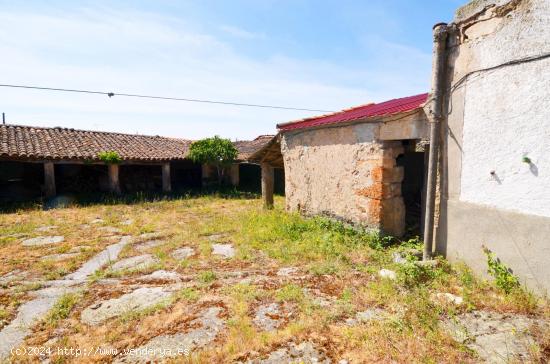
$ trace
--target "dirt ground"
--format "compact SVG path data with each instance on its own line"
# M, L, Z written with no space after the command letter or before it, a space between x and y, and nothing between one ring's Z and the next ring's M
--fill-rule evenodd
M283 211L283 198L277 198L275 210L263 211L259 199L208 196L132 204L99 205L48 210L25 210L0 216L0 359L9 362L82 363L176 362L203 363L371 363L546 362L550 356L550 313L548 301L518 288L508 293L474 276L464 265L451 265L442 258L427 266L415 263L418 241L394 242L371 233L360 232L322 218L306 219Z

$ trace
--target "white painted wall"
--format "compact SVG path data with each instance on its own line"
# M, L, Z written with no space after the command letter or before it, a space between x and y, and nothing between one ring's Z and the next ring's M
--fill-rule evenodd
M543 60L506 67L470 76L465 88L463 124L462 167L460 200L540 216L550 217L550 59ZM550 0L532 0L531 11L518 11L511 13L510 17L478 23L484 26L476 30L475 25L468 29L470 41L461 48L461 60L469 71L497 65L509 61L550 52ZM533 163L527 164L521 160L526 155Z

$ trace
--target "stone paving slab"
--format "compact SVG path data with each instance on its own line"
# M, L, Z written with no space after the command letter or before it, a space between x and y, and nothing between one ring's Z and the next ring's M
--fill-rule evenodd
M38 237L27 239L22 242L22 245L27 247L34 246L42 246L47 245L56 244L60 243L64 241L64 237L62 236L45 236L41 237Z
M124 259L117 262L112 265L111 268L114 271L131 270L135 270L144 269L160 261L155 257L150 254L142 254L144 255L135 256Z
M137 244L134 246L137 251L143 252L155 247L159 246L165 243L167 241L161 240L149 240L142 243Z
M80 269L60 280L45 282L48 287L32 292L30 295L36 298L24 303L18 308L18 312L14 320L0 331L0 362L2 362L10 356L11 349L17 347L22 344L25 338L31 334L32 327L39 321L44 318L55 303L63 294L76 291L79 285L84 284L86 279L98 269L109 262L112 259L116 259L123 247L130 242L131 237L127 236L122 238L119 243L109 246L103 251L84 264ZM12 276L18 274L13 272Z
M330 364L331 360L321 351L317 349L313 343L309 342L303 342L299 344L290 343L286 346L270 353L267 357L260 359L253 359L246 362L248 364L276 364L289 363L318 364Z
M74 279L78 280L86 278L102 267L114 260L116 260L119 254L124 247L131 242L131 236L123 236L118 243L111 245L88 261L75 272L66 276L66 279Z
M481 359L485 362L492 363L524 362L529 360L529 348L534 343L534 339L529 333L529 328L536 323L544 325L548 325L548 323L538 322L531 318L517 314L509 314L509 315L486 311L474 311L457 316L454 320L448 320L442 324L444 328L455 340L466 344L470 348L476 351Z
M222 310L220 307L210 307L201 312L200 316L189 323L193 326L198 325L200 326L186 333L180 333L173 335L163 335L155 337L146 344L134 350L135 355L130 355L115 360L114 363L141 363L162 362L164 359L178 357L183 358L184 352L192 353L194 349L204 347L213 341L224 326L224 321L218 317Z
M181 280L181 275L176 272L169 271L163 270L159 270L147 275L139 278L139 280L144 281L155 281L159 280L170 281L177 281Z
M255 316L253 320L254 324L264 331L274 331L280 327L284 323L279 303L262 304L257 308Z
M231 258L235 256L235 251L234 247L230 244L213 244L212 247L212 254L221 256L226 259L227 259Z
M195 254L195 252L193 248L189 247L182 247L171 252L171 255L174 259L181 260L185 259Z
M75 253L71 253L53 254L44 256L39 259L42 261L46 261L50 260L53 261L60 261L72 258L80 255L80 253L74 252Z
M114 318L129 312L142 310L155 305L170 297L171 291L164 287L142 287L120 297L103 301L92 305L83 310L81 314L81 321L86 324L91 325L98 325L109 319Z

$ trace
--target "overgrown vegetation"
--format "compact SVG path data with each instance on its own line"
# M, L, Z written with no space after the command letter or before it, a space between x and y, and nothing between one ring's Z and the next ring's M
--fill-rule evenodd
M139 347L155 336L186 332L197 327L189 325L205 307L219 306L226 324L214 346L196 354L195 362L238 362L250 359L254 352L263 354L284 346L289 341L299 342L308 341L326 349L334 363L344 357L350 362L476 362L476 358L465 346L454 341L443 329L441 322L472 310L484 310L515 314L527 314L540 320L548 319L550 311L546 301L538 299L520 289L505 290L478 278L464 265L450 265L445 259L438 259L435 265L419 265L417 255L421 247L417 239L401 242L324 218L308 218L284 212L281 198L276 197L275 210L264 211L259 201L245 198L235 193L232 198L222 198L218 195L186 196L136 202L132 204L101 204L47 211L35 210L3 215L0 224L0 236L20 234L31 237L37 236L36 228L45 225L59 225L51 234L65 235L65 241L54 253L74 251L73 248L87 246L78 256L66 261L41 262L40 257L51 253L51 246L33 248L33 255L21 248L21 237L5 239L0 248L4 261L0 274L25 269L32 279L61 278L119 238L110 238L101 227L110 226L121 229L121 235L135 236L135 243L125 247L118 259L149 253L160 259L162 264L150 268L176 272L181 278L180 282L157 281L146 283L138 279L151 270L121 272L117 279L103 280L109 276L108 266L91 276L81 297L64 295L55 305L44 324L37 329L25 344L39 346L63 333L55 345L78 347L107 345L117 349ZM129 292L141 284L168 285L179 284L169 299L139 311L132 311L94 327L79 323L79 311ZM21 285L19 289L10 289L7 298L2 297L0 314L11 319L17 314L14 308L32 297L30 290L41 287ZM264 332L258 328L255 318L258 306L276 304L288 311L270 316L284 321L274 332ZM213 243L232 244L237 254L233 259L222 259L212 254ZM349 326L347 320L356 320L356 314L366 310L381 310L383 317ZM139 250L144 232L159 233L163 243L155 247ZM544 355L546 331L541 331L533 348L533 360ZM464 302L458 305L436 299L438 293L449 293L462 297ZM183 247L193 248L195 254L185 259L173 258L172 251ZM397 281L378 278L378 271L383 268L397 272ZM397 264L392 255L397 252L407 260L404 264ZM278 274L282 267L296 270L288 276ZM101 217L101 222L91 223Z
M192 143L189 149L189 158L197 163L209 164L215 167L217 171L218 180L218 184L221 185L224 178L225 170L237 158L238 152L232 142L228 139L224 139L217 136L210 138L206 138Z
M48 314L45 320L47 324L51 326L55 326L59 321L68 317L72 309L78 301L79 295L75 293L66 293L60 297Z
M98 159L102 161L106 164L117 164L121 162L122 160L118 152L114 151L105 151L98 153Z
M508 294L514 290L520 287L520 283L517 277L512 273L510 269L497 258L495 254L488 249L489 248L484 247L484 252L487 257L488 273L494 277L496 286L501 289Z

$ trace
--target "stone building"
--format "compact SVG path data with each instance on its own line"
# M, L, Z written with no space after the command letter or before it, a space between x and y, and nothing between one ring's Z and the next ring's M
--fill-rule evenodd
M59 128L51 128L14 125L0 125L0 202L28 200L41 197L49 198L59 194L107 192L115 193L154 190L169 192L173 190L195 188L200 187L208 176L203 173L211 168L194 163L187 158L189 147L193 141L173 138ZM239 152L237 163L231 167L228 176L231 183L237 187L240 183L239 174L240 164L247 163L249 155L269 141L271 137L261 137L251 141L242 141L235 144ZM120 163L108 165L99 159L99 153L114 150L121 158ZM260 185L259 171L256 183Z
M424 145L421 141L426 138L426 117L422 108L427 99L427 93L374 104L365 105L335 113L278 125L279 133L272 142L253 156L268 171L270 166L284 167L286 208L291 211L299 211L307 215L325 215L358 225L380 230L391 235L402 236L405 232L407 216L411 225L420 226L424 169Z
M478 272L485 274L487 267L482 245L486 246L533 290L549 293L550 287L550 104L550 0L476 0L457 10L453 23L440 26L440 36L444 38L444 77L441 87L443 110L441 122L441 200L439 220L436 224L436 249L452 260L463 260Z

